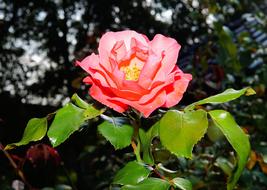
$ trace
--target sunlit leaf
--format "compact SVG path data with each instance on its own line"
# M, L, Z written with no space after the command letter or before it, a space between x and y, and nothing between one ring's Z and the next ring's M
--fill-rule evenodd
M232 175L230 175L228 179L227 188L228 190L232 190L237 182L247 162L249 154L250 154L250 145L248 137L238 125L235 121L231 114L223 110L214 110L209 112L209 114L217 127L222 131L225 136L236 152L237 154L238 160L236 164L236 167L233 172Z
M66 104L65 106L57 111L54 119L47 133L51 143L55 148L57 146L66 140L71 134L80 129L80 127L86 120L94 118L98 116L104 112L104 110L99 110L88 104L82 100L76 95L74 94L73 98L72 99L79 107L71 103Z
M208 125L207 114L204 110L200 110L183 113L183 112L171 110L166 113L160 121L160 139L163 145L170 151L176 155L185 157L190 158L192 157L193 146L203 137L206 132Z
M211 96L205 99L198 101L187 106L184 110L186 111L193 110L195 107L196 106L204 104L208 104L208 103L212 104L216 104L228 102L236 99L243 95L249 96L255 94L255 92L252 88L248 87L240 90L228 89L221 93L213 96Z
M90 105L86 110L85 108L84 115L85 119L92 119L102 114L105 110L106 109L97 109L92 105Z
M117 123L113 122L112 123L107 121L104 122L98 126L98 130L115 148L116 149L121 149L126 147L130 145L131 144L131 140L133 135L133 131L134 131L132 126L124 124L125 125L118 125Z
M176 187L182 190L192 190L192 185L190 181L186 179L177 177L177 178L172 179L173 184L174 182L175 187Z
M54 148L63 142L73 133L79 129L86 119L84 115L85 110L80 108L76 106L71 103L68 103L62 108L58 110L52 123L47 133L51 143L52 144Z
M133 161L128 163L127 162L126 166L121 169L116 175L113 181L114 184L127 185L134 185L142 181L147 178L150 173L150 169L146 168L144 164L136 162L137 161Z
M47 119L45 118L33 118L31 119L30 119L24 131L22 139L19 142L10 144L5 147L5 149L11 149L17 146L26 145L31 142L34 141L38 141L42 139L46 134L47 128Z
M85 109L91 106L89 105L91 104L89 104L83 100L75 93L71 98L72 102L77 106L81 108Z
M99 109L95 108L92 104L89 104L83 100L75 93L72 97L71 99L74 104L80 108L85 109L84 116L87 119L91 119L96 117L102 114L105 110L103 107L103 109Z
M168 190L170 186L170 183L164 180L157 178L148 178L135 185L126 185L121 188L121 190Z

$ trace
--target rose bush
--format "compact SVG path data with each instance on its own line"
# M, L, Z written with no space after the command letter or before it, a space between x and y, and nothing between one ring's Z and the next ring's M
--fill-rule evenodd
M163 114L155 115L151 124L143 126L139 114L131 115L123 115L118 118L111 116L109 112L105 113L106 109L101 109L83 100L76 93L71 97L70 101L61 108L43 118L33 118L29 120L20 141L6 145L4 151L19 146L23 146L35 141L39 141L47 136L52 146L56 147L67 140L74 132L81 131L87 127L92 126L88 122L100 121L93 119L98 117L102 122L97 127L98 132L117 149L122 149L132 145L136 160L128 162L115 176L111 186L123 189L153 189L164 190L178 188L185 190L193 190L190 180L181 177L181 173L164 168L163 163L170 163L170 153L177 157L193 158L193 147L206 135L207 129L221 131L236 152L237 158L233 159L236 164L224 161L226 163L234 166L232 172L229 167L225 173L229 176L227 182L227 190L233 190L246 165L250 152L249 138L235 121L233 116L227 111L220 109L211 111L212 105L203 110L203 104L222 104L236 99L243 95L252 95L256 93L252 88L248 87L240 90L228 89L221 93L192 103L182 109L172 109ZM76 63L90 74L83 80L87 83L91 84L90 95L97 100L119 112L124 112L130 106L142 113L144 117L148 117L154 110L160 107L172 107L180 101L191 79L191 75L183 73L176 65L180 46L174 39L157 34L151 42L143 35L130 30L119 32L109 32L102 36L99 45L99 55L93 54ZM32 189L19 168L15 167L22 180ZM215 159L213 164L222 167ZM160 140L154 145L153 138ZM212 168L209 161L205 167ZM159 160L158 152L162 152ZM199 168L193 168L195 172ZM117 118L121 122L116 122Z
M76 63L83 68L89 75L84 80L85 83L92 85L90 89L90 95L96 100L120 113L126 111L129 106L137 110L147 117L156 109L160 107L170 107L176 105L181 99L192 77L190 74L186 74L181 71L176 64L180 47L176 40L159 34L157 34L151 42L145 35L133 31L128 30L119 32L108 32L101 37L98 50L99 54L92 54L81 61Z

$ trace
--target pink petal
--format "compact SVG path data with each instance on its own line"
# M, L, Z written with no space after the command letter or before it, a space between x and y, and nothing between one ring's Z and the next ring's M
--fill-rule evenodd
M88 74L90 74L93 80L97 80L104 86L110 86L114 87L116 86L112 78L111 79L100 65L99 62L99 56L93 53L89 56L88 56L80 62L78 61L75 63L84 69Z
M109 94L111 94L105 91L104 92L104 88L101 88L96 85L92 85L92 87L90 89L90 94L94 99L107 106L111 108L120 113L121 113L127 110L128 106L125 104L121 102L114 100L110 99Z
M123 80L121 84L121 86L117 87L121 90L129 90L143 95L144 94L148 93L149 91L141 87L136 81L124 80Z
M187 88L189 83L192 78L193 77L189 74L183 74L180 79L177 80L172 84L165 88L167 95L165 105L163 106L168 108L173 106L179 103L180 100L182 99L183 95Z
M143 61L147 59L148 55L148 46L147 44L143 44L143 43L134 38L132 38L131 41L131 47L130 45L131 49L130 50L131 54L136 54L136 55L139 59Z
M84 78L83 81L85 83L89 84L93 84L93 81L90 76L88 76Z
M158 84L158 85L153 88L151 88L151 90L146 94L141 97L139 101L140 104L145 104L155 97L160 91L164 91L164 88L174 82L174 76L169 76L167 80L163 82L159 83Z
M124 90L120 90L115 88L111 88L111 90L116 96L121 97L127 97L128 100L139 100L142 95L143 94L141 94L137 91L133 91L132 89Z
M121 40L121 41L116 42L114 46L111 51L111 55L109 56L114 56L114 60L117 60L115 61L120 62L127 54L127 52L126 47L124 41Z
M159 93L155 99L151 99L153 100L151 102L147 102L145 105L141 105L141 107L139 109L142 114L143 112L143 114L145 118L149 117L150 114L158 108L162 107L163 106L165 101L166 101L166 95L165 91L163 91Z
M128 52L131 48L131 42L132 38L134 38L139 41L146 46L147 46L147 41L143 36L143 35L131 30L124 30L126 31L116 32L108 32L103 35L100 40L99 45L98 51L99 51L100 60L101 64L109 70L112 68L110 68L109 57L110 53L116 42L120 41L124 41L125 47L126 45L126 49Z
M156 54L159 55L163 55L162 64L162 65L159 70L159 71L155 77L155 80L160 80L164 80L164 78L162 79L162 75L164 72L166 76L167 75L172 71L176 64L179 52L181 47L177 42L176 40L172 38L166 37L160 34L157 34L153 39L150 44L151 50L152 51Z
M130 106L134 108L143 114L146 118L155 110L160 107L164 105L166 98L166 92L164 91L162 91L158 93L155 98L151 99L150 101L145 104L141 104L137 101L131 101L127 99L118 97L110 97L109 99L110 101L114 101L114 100Z
M154 55L150 55L148 58L148 59L141 71L138 82L139 85L146 89L149 89L154 78L158 72L161 66L161 57Z
M76 65L78 65L88 73L90 72L89 70L93 68L94 69L99 69L99 56L93 53L89 56L88 56L81 61L82 62L76 61Z

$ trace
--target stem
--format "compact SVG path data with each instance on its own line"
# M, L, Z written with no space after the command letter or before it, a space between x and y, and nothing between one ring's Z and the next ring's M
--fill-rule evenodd
M138 162L142 162L142 160L140 154L140 146L141 144L139 135L140 119L141 118L138 118L138 122L134 117L129 114L128 114L131 120L131 123L134 128L134 132L131 143L134 153L136 157L136 159Z
M57 112L56 110L55 112L54 112L47 114L46 118L47 116L47 120L48 120L52 119Z
M134 153L138 162L142 162L142 160L140 154L140 147L139 149L134 141L133 139L131 142L131 143Z
M170 190L174 190L173 186L174 184L174 182L168 178L161 174L157 168L157 165L156 168L153 168L153 172L157 175L162 179L168 181L172 186Z
M32 187L27 181L23 172L17 165L10 155L4 148L4 147L0 141L0 150L3 151L4 154L7 158L12 166L15 170L18 176L21 178L25 185L29 187L29 189L33 189Z
M161 179L166 180L166 177L159 172L155 167L153 170L153 172L157 175L161 178Z

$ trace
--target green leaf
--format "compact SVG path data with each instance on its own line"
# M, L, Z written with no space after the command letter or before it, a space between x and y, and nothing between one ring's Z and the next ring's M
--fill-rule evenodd
M173 184L174 182L175 187L176 187L182 190L192 190L192 185L190 181L186 179L177 177L177 178L172 179Z
M102 114L105 110L106 109L99 109L101 110L96 109L93 105L89 105L86 109L84 113L85 120L86 119L91 119L96 117Z
M132 126L128 125L125 124L120 126L114 122L113 123L106 121L103 122L103 123L98 126L98 130L115 148L116 149L121 149L126 147L130 145L134 130Z
M222 131L225 136L236 152L237 154L238 160L235 168L232 175L228 178L227 188L228 190L232 190L237 182L247 162L248 157L250 153L250 145L248 137L238 125L233 118L230 113L223 110L214 110L209 112L209 114L217 127Z
M218 157L216 160L214 165L215 165L222 169L223 172L229 176L231 175L233 168L233 166L230 161L223 157Z
M143 153L143 158L144 162L153 165L154 163L154 161L153 156L151 150L151 144L153 139L157 136L159 136L159 122L157 122L146 132L142 129L140 127L139 131L139 135L141 142L142 149Z
M75 93L72 97L71 99L74 104L80 108L85 109L84 116L87 119L91 119L96 117L102 114L105 110L104 108L99 110L100 109L96 109L92 104L89 104L83 100Z
M116 175L113 182L114 184L127 185L134 185L142 181L148 177L150 173L150 169L146 168L144 164L136 162L137 161L133 161L128 163L127 162L126 166L121 169Z
M71 101L77 106L81 108L85 109L91 106L89 105L91 104L89 104L83 100L77 95L79 94L74 93L76 94L73 94L72 98L71 96Z
M166 181L158 178L148 178L135 185L126 185L121 188L121 190L168 190L170 186L169 182Z
M5 147L6 151L7 149L11 149L17 146L27 145L29 143L33 141L38 141L42 139L45 135L47 130L47 121L46 117L44 118L34 118L30 119L24 131L22 139L19 142L10 144Z
M47 133L51 143L52 144L54 148L63 142L73 133L79 129L86 119L85 114L85 110L80 108L76 106L71 103L68 103L62 108L58 110L52 123Z
M210 121L209 124L209 126L207 130L207 135L209 139L213 142L219 141L220 140L224 138L224 135L219 128L215 125L213 121Z
M244 95L248 96L256 94L256 93L252 88L248 87L240 90L228 89L221 93L213 96L211 96L207 98L196 102L187 106L184 110L187 111L193 110L195 107L196 106L204 104L209 104L207 103L216 104L223 103L231 101L238 98L242 95Z
M179 111L171 110L166 113L160 121L160 139L162 143L169 151L173 153L177 156L181 156L185 157L190 158L192 157L192 153L193 147L204 135L207 129L208 125L207 114L204 110L200 110L188 112L184 113Z

